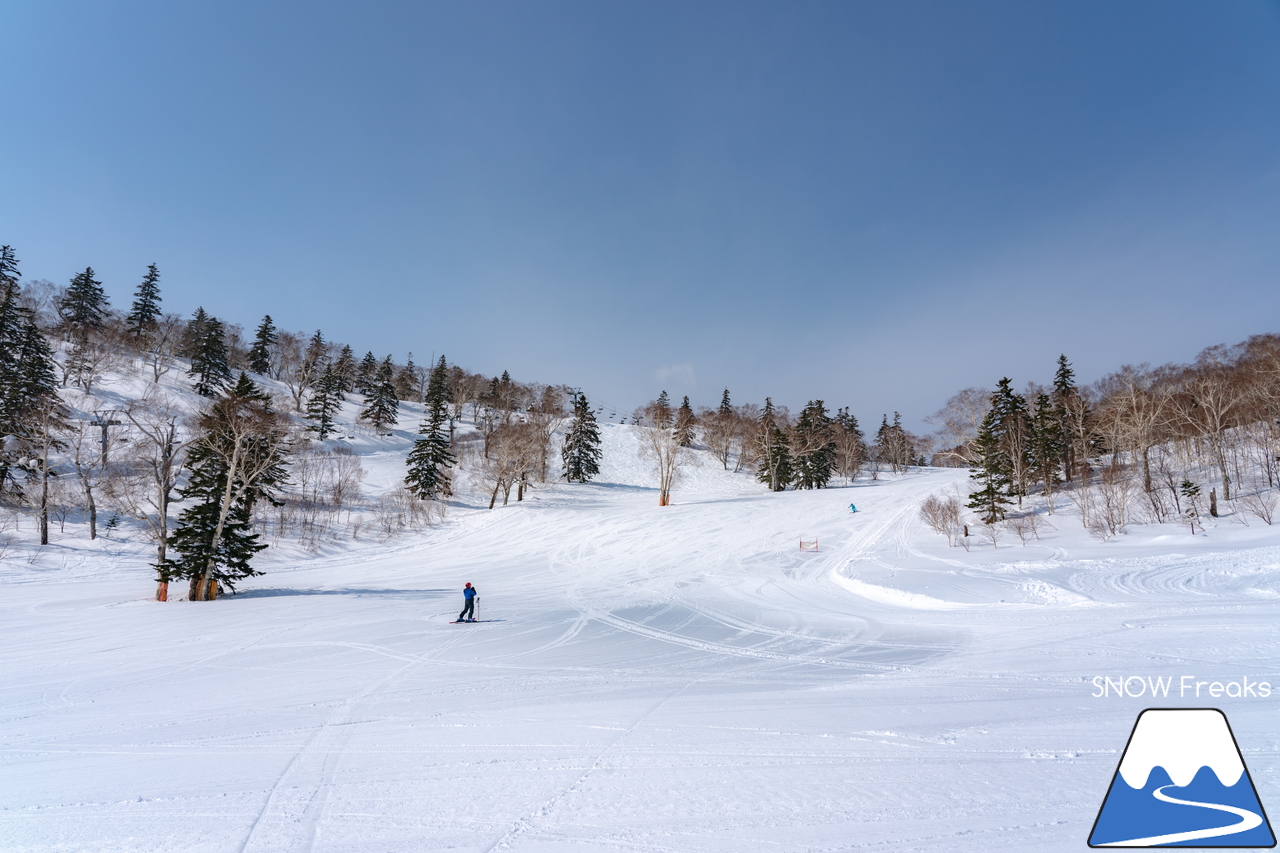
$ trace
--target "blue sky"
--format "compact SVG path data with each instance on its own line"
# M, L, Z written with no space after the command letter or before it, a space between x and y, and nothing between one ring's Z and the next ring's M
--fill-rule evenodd
M924 3L560 3L64 3L45 0L0 6L0 242L15 246L25 276L62 282L92 264L116 305L126 305L148 262L160 265L165 308L188 314L197 306L250 328L267 312L283 326L422 361L439 352L472 370L580 386L596 399L627 409L665 390L713 405L726 385L737 402L776 400L796 408L815 396L871 421L898 409L913 427L961 387L1048 378L1061 351L1088 381L1125 363L1191 360L1201 347L1280 329L1280 6L1273 2Z

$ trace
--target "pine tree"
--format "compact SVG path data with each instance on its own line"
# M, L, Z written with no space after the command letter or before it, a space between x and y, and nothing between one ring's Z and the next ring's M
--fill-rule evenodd
M673 421L673 417L668 394L664 388L661 392L655 403L654 410L654 419L655 425L662 427L668 427L672 425ZM504 379L507 377L504 372Z
M874 456L877 463L887 463L893 473L899 474L906 470L916 459L915 448L911 437L903 427L900 414L896 411L894 419L891 424L886 415L882 416L882 422L877 431L874 450Z
M376 431L380 432L388 426L397 423L399 399L396 394L393 381L394 367L390 355L378 367L374 376L368 385L368 389L365 394L365 406L360 415L361 419L369 422Z
M864 433L860 428L856 416L851 415L848 406L838 410L835 421L837 426L837 464L840 475L849 480L855 479L869 455L864 439Z
M379 367L379 362L371 351L368 351L359 364L355 379L354 390L367 396L375 383Z
M342 397L340 381L330 364L325 366L317 382L307 407L307 416L313 423L306 428L317 434L318 439L322 441L335 431L334 418L340 408Z
M563 444L562 455L565 480L571 483L588 483L599 473L599 463L602 456L601 447L601 439L596 419L584 394L580 392L575 395L573 403L573 418Z
M676 439L680 447L689 447L693 444L694 430L697 420L691 407L689 397L685 394L681 405L677 411L675 419Z
M731 403L727 387L723 393L719 407L707 420L703 427L701 435L702 440L722 464L723 469L728 470L728 460L739 432L739 423Z
M766 404L759 421L759 430L757 439L759 460L756 478L772 491L783 491L793 478L792 463L786 435L777 424L775 409L770 398L766 398Z
M357 367L352 349L349 345L344 345L341 350L337 359L333 365L333 372L338 381L341 394L354 390Z
M1012 390L1010 378L1006 377L1000 380L992 400L992 405L996 412L1002 452L1005 458L1003 465L1010 479L1009 494L1020 499L1027 494L1032 468L1032 433L1030 417L1025 398Z
M442 355L430 373L425 397L423 401L429 409L437 407L446 412L450 394L448 382L449 368L445 356ZM410 364L412 364L411 353L410 355Z
M261 574L249 564L254 555L267 547L251 529L252 510L260 499L278 505L274 492L286 479L285 457L288 451L285 421L271 410L269 398L242 372L233 389L218 397L199 423L201 434L188 453L189 481L179 492L183 499L195 503L180 514L176 530L169 539L171 556L160 567L162 583L178 577L192 580L192 600L215 598L219 583L234 589L236 580Z
M108 301L101 283L94 279L94 271L87 267L85 271L74 276L67 290L58 304L58 310L64 325L74 339L83 341L90 331L99 329L106 315Z
M824 401L818 400L809 402L802 411L791 435L792 481L796 489L818 489L826 487L835 471L837 446L834 436L834 425L826 411Z
M217 396L231 385L232 375L229 365L223 325L217 318L206 315L199 329L199 336L195 343L188 375L197 378L193 389L200 395L211 398Z
M135 297L126 320L126 332L137 342L149 339L158 327L158 319L161 315L158 281L160 276L155 263L149 265L147 273L135 292Z
M324 339L321 330L317 330L309 341L304 356L304 364L307 375L317 377L321 371L320 365L328 360L328 344Z
M393 381L399 399L413 402L417 402L418 384L419 380L417 368L413 361L412 353L410 352L407 357L406 364L397 371Z
M206 313L202 307L198 307L186 325L183 331L181 345L179 349L179 355L184 358L193 359L200 346L208 324L210 315Z
M430 374L427 393L425 418L419 432L422 437L416 440L407 460L408 471L404 482L419 499L436 500L452 496L449 469L457 462L451 451L446 424L448 416L447 365L443 355Z
M1063 470L1067 481L1087 480L1090 471L1089 460L1100 450L1101 440L1096 430L1092 408L1076 386L1074 373L1065 355L1060 355L1053 385L1052 397L1056 414L1061 425L1063 440Z
M268 376L271 370L271 359L278 335L277 330L270 315L265 315L255 334L254 342L248 354L248 363L251 370L259 375Z
M19 304L17 261L10 246L0 247L0 494L22 495L17 474L38 478L41 487L40 506L42 545L48 542L47 484L51 471L48 455L62 446L55 436L65 425L66 412L57 393L58 386L52 350L39 329L31 312Z
M1007 455L1003 446L1000 424L1000 413L994 403L984 417L974 444L974 461L970 477L979 488L969 494L970 500L967 507L979 511L982 522L992 524L1004 519L1005 507L1011 503L1007 496L1007 490L1010 484Z
M0 297L12 287L16 288L20 277L18 266L19 262L12 247L8 245L0 246Z
M309 341L301 363L293 375L290 390L294 397L296 411L302 411L302 401L307 391L314 388L328 360L328 345L323 338L322 332L318 329Z
M1062 481L1059 473L1062 462L1064 441L1060 417L1056 415L1052 401L1048 394L1042 392L1037 396L1034 411L1031 418L1031 431L1030 464L1034 477L1041 483L1044 494L1050 495Z
M24 465L39 482L38 508L40 545L49 544L49 487L52 471L52 455L66 447L58 435L67 431L69 413L57 393L52 350L37 326L33 316L23 325L19 359L19 368L15 390L23 435L18 443L20 451L30 460Z

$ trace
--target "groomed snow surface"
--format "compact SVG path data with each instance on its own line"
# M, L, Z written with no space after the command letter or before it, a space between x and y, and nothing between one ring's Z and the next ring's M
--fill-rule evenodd
M12 548L0 566L0 851L591 851L1082 851L1137 714L1145 707L1221 707L1228 716L1264 805L1280 811L1276 726L1280 529L1222 519L1194 538L1184 525L1135 527L1108 543L1090 539L1067 504L1037 542L951 548L917 519L920 500L964 481L966 471L926 470L830 490L773 494L697 453L669 508L660 508L632 427L605 424L606 468L597 484L540 486L523 502L489 511L476 486L466 484L441 525L386 541L364 540L314 554L283 544L258 558L266 573L219 602L154 601L149 545L133 529L90 543L78 525L44 550ZM395 484L414 423L394 440L358 442L372 491ZM1176 685L1183 674L1207 681L1271 680L1272 698L1179 698ZM1172 677L1170 698L1094 697L1093 676ZM478 586L480 625L454 625L467 580ZM818 553L799 552L799 539L820 541Z

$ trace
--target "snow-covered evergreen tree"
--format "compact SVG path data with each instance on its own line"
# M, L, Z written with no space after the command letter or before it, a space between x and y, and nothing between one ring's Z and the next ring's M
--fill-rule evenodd
M1089 460L1099 451L1101 442L1096 430L1094 415L1091 407L1076 385L1074 372L1064 353L1059 357L1052 390L1052 398L1061 427L1063 439L1063 470L1067 481L1086 480L1090 470Z
M900 414L896 411L894 421L890 423L886 415L882 417L882 423L877 432L873 455L877 464L887 464L893 473L898 474L906 470L915 460L915 448L911 437L902 426Z
M333 365L333 372L339 383L340 391L344 394L354 390L357 367L352 348L348 345L344 345Z
M1040 483L1044 494L1051 494L1062 481L1060 474L1064 442L1061 419L1057 416L1050 395L1042 392L1037 396L1034 411L1031 417L1031 442L1029 460L1033 475Z
M361 419L369 422L376 431L380 432L388 426L397 423L399 399L394 388L394 367L390 355L378 366L374 375L368 384L365 394L365 405L360 415Z
M783 491L792 480L792 461L787 437L778 424L774 407L770 398L766 398L766 404L760 418L757 437L758 464L757 469L757 479L768 487L772 491Z
M992 399L992 406L996 411L1002 452L1006 455L1004 465L1010 479L1009 494L1020 499L1026 495L1031 476L1033 435L1031 421L1025 398L1012 390L1011 380L1006 377L999 382Z
M254 341L247 357L250 370L264 376L270 375L271 367L271 361L278 334L276 327L270 315L265 315L255 333Z
M67 290L59 302L57 308L62 321L71 338L81 341L93 330L100 328L105 317L108 306L108 301L101 283L94 278L95 274L91 267L74 276Z
M403 401L418 402L418 392L419 382L418 369L413 360L411 351L407 357L407 363L396 371L393 382L398 398Z
M358 366L354 382L354 390L364 395L368 396L378 375L379 362L372 351L368 350Z
M199 336L195 342L188 375L196 378L194 389L198 394L207 397L215 397L231 385L232 375L229 364L223 324L216 317L206 316L199 330Z
M693 444L695 424L697 420L690 404L689 396L685 395L681 405L676 412L675 421L676 439L681 447L689 447Z
M792 481L796 489L812 489L825 488L835 472L837 452L834 425L825 408L824 401L818 400L809 402L802 411L791 434Z
M588 483L599 473L599 463L602 456L599 428L595 417L584 394L580 392L573 399L573 417L562 448L565 481L572 483Z
M199 347L209 320L209 314L199 305L183 330L182 342L178 352L181 357L189 359L194 358L195 354Z
M307 407L307 417L312 422L306 429L316 433L319 440L323 441L335 430L334 417L339 410L342 400L342 391L340 381L331 365L325 365L315 385Z
M303 388L313 388L323 369L323 365L328 362L328 343L324 340L321 330L317 330L309 341L305 352L301 369Z
M20 304L18 262L10 246L4 246L0 251L0 493L22 494L17 474L38 478L41 485L42 540L47 543L47 482L50 471L48 455L59 446L56 435L63 425L65 413L57 393L58 386L52 350L39 329L31 312Z
M979 512L981 520L988 525L1004 519L1005 509L1011 502L1007 496L1010 480L1008 457L1005 451L1001 429L1000 410L993 404L984 417L973 445L974 459L970 477L978 488L969 494L968 507Z
M149 265L147 273L138 287L129 313L126 319L126 332L134 341L139 343L148 339L158 326L158 319L161 315L159 287L158 282L160 275L155 263Z
M431 372L425 402L426 411L420 434L408 456L405 483L418 498L425 500L437 500L452 496L450 471L457 460L451 451L447 424L448 410L447 365L443 355Z
M242 372L232 389L218 397L199 423L200 435L188 453L189 481L179 492L184 500L195 502L179 515L177 528L169 540L170 552L177 555L166 559L160 568L162 583L177 578L190 579L192 600L215 598L219 582L233 589L237 580L261 574L249 564L254 555L267 547L251 529L252 510L260 499L275 503L275 491L286 479L285 459L288 449L286 422L271 410L269 398Z
M21 276L17 266L19 262L13 249L10 245L0 246L0 295L4 294L11 287L16 287Z
M851 414L847 406L838 410L836 418L837 468L840 475L851 481L857 476L868 459L869 453L864 440L864 435L855 416Z

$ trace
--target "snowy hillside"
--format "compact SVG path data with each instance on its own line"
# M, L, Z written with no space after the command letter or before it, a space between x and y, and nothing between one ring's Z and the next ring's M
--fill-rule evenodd
M603 475L592 485L551 484L489 512L484 492L465 477L443 523L388 538L371 535L308 549L285 540L258 558L265 573L218 602L152 601L151 546L131 527L91 543L75 521L45 549L12 544L0 573L0 851L519 851L1081 850L1139 710L1150 705L1224 708L1265 805L1280 794L1273 698L1178 695L1181 676L1204 682L1275 681L1280 529L1227 514L1193 537L1185 525L1147 525L1105 542L1087 535L1069 504L1031 541L951 547L918 519L920 501L966 480L964 470L927 469L828 490L772 493L699 452L686 468L671 507L661 508L633 426L605 425ZM366 499L396 486L417 421L408 409L394 437L344 437L363 463ZM1095 677L1171 679L1168 696L1099 694ZM464 581L478 586L480 625L455 625ZM819 541L818 552L800 552L799 540Z

